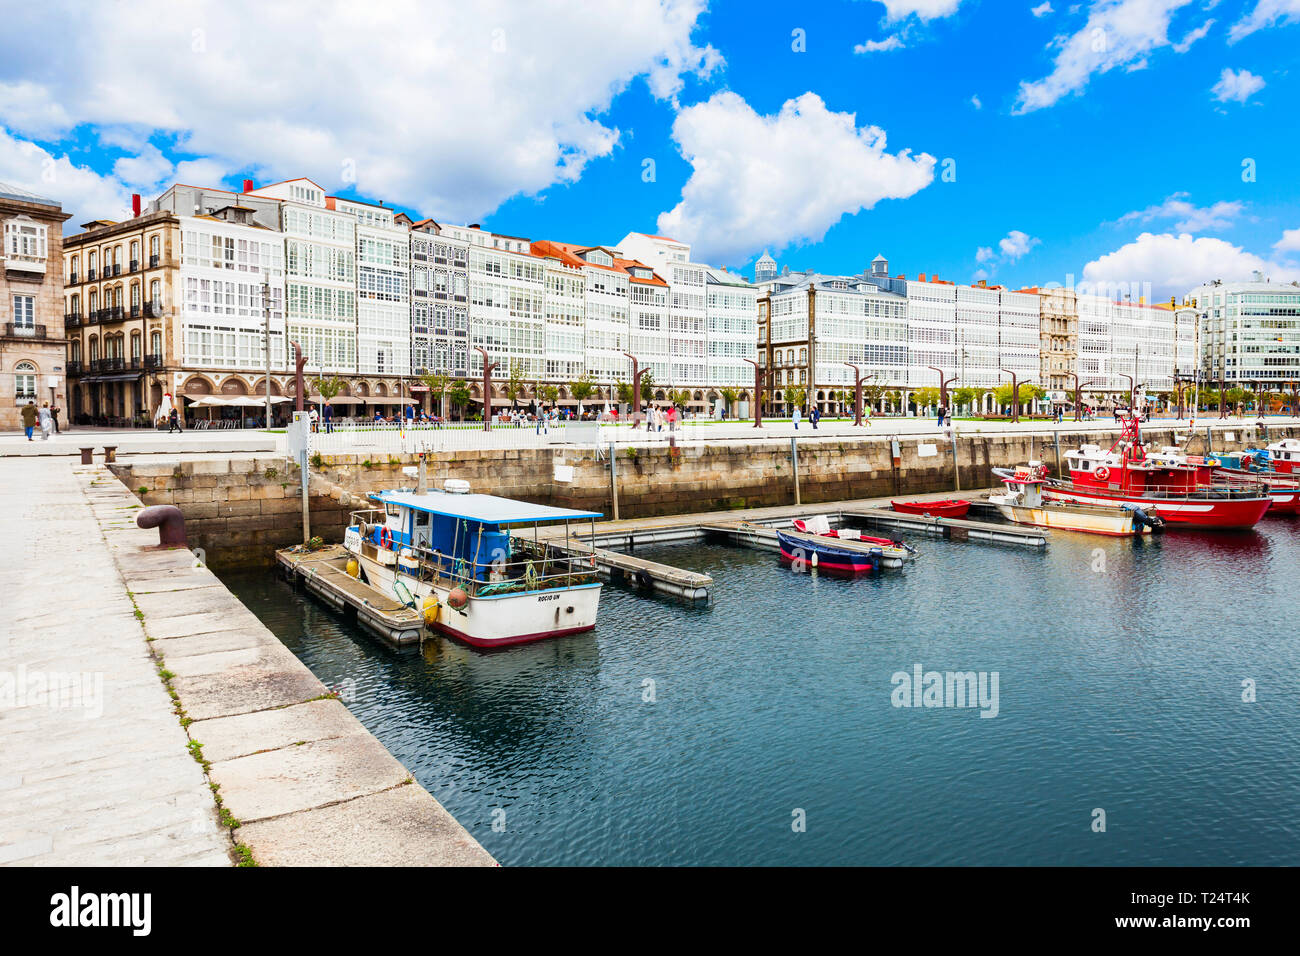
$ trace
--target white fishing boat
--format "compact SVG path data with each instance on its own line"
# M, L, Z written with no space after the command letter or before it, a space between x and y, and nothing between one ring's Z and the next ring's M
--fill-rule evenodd
M1044 486L1047 481L1047 470L1040 462L1032 461L1012 472L1002 469L992 469L1007 486L1003 494L989 494L988 499L1004 517L1016 523L1058 529L1117 536L1132 536L1163 529L1163 522L1152 508L1143 508L1130 504L1109 505L1072 503L1051 500L1044 495Z
M351 556L347 572L378 590L422 611L427 627L478 647L500 647L590 630L595 627L601 586L592 557L572 555L568 547L571 523L601 517L599 513L559 508L470 492L467 483L449 479L443 490L422 494L392 490L369 495L379 507L352 513L343 546ZM564 523L564 542L540 537L539 527ZM532 526L532 537L520 532Z

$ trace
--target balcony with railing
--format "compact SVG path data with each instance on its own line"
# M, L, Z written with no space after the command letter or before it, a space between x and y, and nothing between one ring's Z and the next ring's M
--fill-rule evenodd
M91 267L86 270L86 282L92 282L96 280L97 272L96 268Z
M66 364L67 373L69 377L77 377L81 375L83 367L81 360L69 360Z
M78 313L66 313L64 317L65 324L65 328L74 328L79 327L82 323L82 316Z
M31 325L11 323L4 323L3 332L5 338L33 339L42 340L47 338L47 330L45 325Z
M148 264L148 268L154 269L159 267L160 257L159 255L150 255Z
M163 367L163 356L160 354L149 354L144 356L144 369L156 369Z
M129 265L129 272L133 273L139 271L139 260L131 259Z

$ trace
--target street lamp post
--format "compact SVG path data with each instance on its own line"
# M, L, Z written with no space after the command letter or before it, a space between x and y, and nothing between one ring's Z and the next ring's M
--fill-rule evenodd
M645 370L639 368L639 362L637 358L629 353L622 353L632 361L632 420L634 425L639 417L641 400L640 391L640 383L641 377Z
M855 419L854 423L856 427L862 425L862 415L863 399L862 390L863 376L860 368L856 365L849 363L843 363L848 367L854 370L855 374L854 405Z
M491 431L491 410L492 406L491 385L491 371L499 366L498 362L489 362L490 357L486 349L482 347L474 347L483 355L483 375L484 431Z
M1016 373L1001 367L1000 371L1005 372L1011 376L1012 392L1012 423L1019 423L1019 410L1018 379Z
M762 416L761 404L762 400L763 384L763 368L757 360L749 359L743 359L753 366L755 371L754 428L761 428Z
M1130 387L1129 392L1130 402L1129 406L1130 416L1136 416L1135 403L1134 380L1133 376L1123 373L1115 373L1120 377L1127 378Z
M265 376L265 390L266 394L265 409L265 427L269 430L272 426L272 414L271 371L272 367L271 350L270 325L271 320L270 287L269 282L264 279L261 287L261 291L264 310L264 338L266 365Z
M954 381L958 380L958 376L955 375L945 380L942 369L930 365L928 368L938 373L940 384L940 403L945 409L949 409L948 400L948 386Z

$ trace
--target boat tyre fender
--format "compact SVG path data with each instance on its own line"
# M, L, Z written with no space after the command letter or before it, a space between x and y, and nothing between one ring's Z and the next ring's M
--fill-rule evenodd
M640 569L635 574L635 580L637 585L644 590L652 590L654 587L653 577L649 571L645 569Z
M1109 469L1104 466L1097 469L1095 473L1097 479L1104 482L1109 480L1110 474Z

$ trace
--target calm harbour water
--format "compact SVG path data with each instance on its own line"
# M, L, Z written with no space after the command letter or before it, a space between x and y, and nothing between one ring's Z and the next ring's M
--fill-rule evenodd
M636 553L715 576L713 605L691 609L607 585L593 633L487 653L434 637L421 651L396 652L301 591L267 573L226 575L232 589L327 685L353 681L352 711L503 864L1064 864L1167 865L1294 864L1300 861L1300 695L1297 691L1296 581L1300 560L1300 521L1274 518L1245 534L1176 533L1133 543L1058 532L1046 551L916 538L923 554L909 569L855 582L791 573L773 554L710 544L642 549ZM975 709L894 707L891 675L918 665L926 670L998 672L999 714L987 720ZM1094 807L1106 810L1106 833L1091 831ZM1243 703L1242 680L1256 681L1258 701ZM791 829L796 809L806 813L806 833ZM505 810L505 832L492 829L496 810Z

